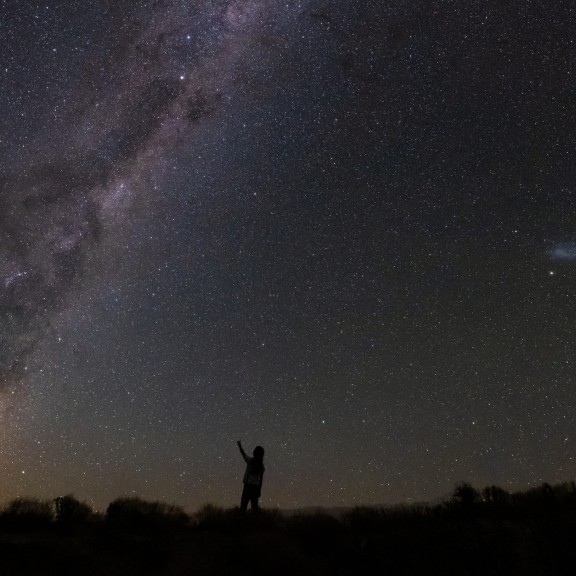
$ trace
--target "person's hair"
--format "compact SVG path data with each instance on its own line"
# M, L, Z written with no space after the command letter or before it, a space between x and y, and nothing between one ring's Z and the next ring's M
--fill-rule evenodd
M253 457L260 462L264 461L263 460L264 455L264 451L263 447L259 446L256 446L253 451Z

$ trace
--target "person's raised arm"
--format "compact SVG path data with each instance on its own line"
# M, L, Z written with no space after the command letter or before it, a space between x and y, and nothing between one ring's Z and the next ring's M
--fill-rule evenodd
M249 460L249 458L245 452L243 448L240 439L237 443L242 456L247 463Z

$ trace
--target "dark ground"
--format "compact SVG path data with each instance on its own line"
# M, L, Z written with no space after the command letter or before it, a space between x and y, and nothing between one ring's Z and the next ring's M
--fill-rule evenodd
M0 518L0 573L4 576L83 575L90 576L211 574L250 575L361 575L365 574L418 575L430 574L453 575L529 576L573 574L576 563L576 487L573 483L552 487L547 484L524 493L510 494L494 486L480 492L467 485L459 485L450 501L438 505L391 508L355 508L337 517L324 513L287 515L269 511L243 516L239 511L206 507L190 518L176 507L133 499L118 500L109 507L106 517L95 515L71 497L72 506L50 517L44 504L36 502L6 508Z

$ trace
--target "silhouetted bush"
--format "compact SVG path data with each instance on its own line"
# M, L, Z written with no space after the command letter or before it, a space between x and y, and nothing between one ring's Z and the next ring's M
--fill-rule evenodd
M511 497L509 493L505 490L497 486L492 485L492 486L485 487L482 491L482 499L486 502L499 505L511 503Z
M221 525L228 522L232 514L238 517L238 514L234 514L235 510L227 510L212 504L206 504L195 513L192 517L193 522L198 526L211 527Z
M185 528L189 523L189 517L181 507L156 501L151 502L135 497L122 497L112 502L107 508L106 519L109 525L127 530L138 531L163 531Z
M196 529L201 530L211 530L223 533L234 533L239 531L254 530L272 530L278 528L283 521L283 516L278 510L261 509L256 512L250 511L246 512L242 512L238 507L230 509L225 509L209 504L203 507L192 516L191 520Z
M88 504L81 502L71 495L58 497L54 500L56 513L56 520L59 526L68 528L77 527L88 523L94 516L92 509Z
M437 573L446 576L572 576L576 560L576 487L572 482L555 486L546 484L512 494L492 485L480 490L460 484L450 499L439 504L389 507L359 507L335 516L324 512L309 514L282 514L276 510L243 513L239 510L205 506L189 519L179 507L135 498L121 498L111 503L104 524L88 522L89 528L71 532L58 528L77 517L82 524L91 518L89 508L71 496L60 499L56 510L57 522L53 521L54 508L47 502L27 499L11 502L0 514L1 526L17 527L21 532L0 534L0 575L5 576L40 576L44 574L99 576L177 576L185 574L228 574L232 575L263 574L313 576L371 576L375 574L414 576Z
M51 501L45 501L33 498L18 498L8 503L0 515L0 526L9 530L28 531L41 530L50 527L54 519L54 513Z
M239 508L225 509L211 504L207 504L197 511L191 518L192 523L196 529L202 530L215 531L223 533L233 533L242 529L245 523L245 518L246 514L242 514Z
M452 496L452 500L457 503L463 506L469 507L476 503L480 501L480 493L472 486L468 483L464 482L456 486Z

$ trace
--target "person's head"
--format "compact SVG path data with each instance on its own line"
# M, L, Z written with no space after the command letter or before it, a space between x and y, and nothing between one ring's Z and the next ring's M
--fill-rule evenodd
M264 453L264 449L260 446L256 446L253 451L253 456L256 460L263 461Z

